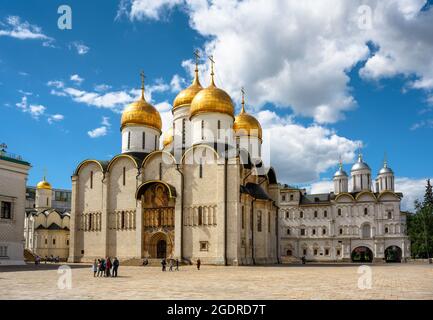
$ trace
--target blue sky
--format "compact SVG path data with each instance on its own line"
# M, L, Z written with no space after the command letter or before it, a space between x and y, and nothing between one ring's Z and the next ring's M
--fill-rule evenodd
M170 105L177 92L190 82L192 52L197 49L216 57L217 84L227 90L239 106L239 87L246 86L248 109L257 116L271 136L281 139L272 144L270 160L282 182L300 185L312 185L312 191L323 191L336 168L339 155L343 158L347 172L355 158L358 144L362 143L362 153L375 174L380 169L385 151L403 190L412 201L423 189L422 180L433 175L432 158L433 102L432 13L421 0L396 2L389 0L386 7L372 0L350 4L335 0L334 6L342 6L339 14L323 6L320 17L314 14L318 8L310 2L303 8L290 1L284 5L279 1L238 3L234 1L215 1L211 3L198 1L168 0L151 2L142 0L120 1L6 1L0 5L0 139L8 145L8 152L19 154L32 163L29 184L34 185L41 179L45 168L54 187L70 189L70 176L76 165L85 158L107 159L120 152L119 122L122 108L137 95L140 69L145 71L148 97L161 112L165 128L170 124ZM361 31L353 27L359 6L368 3L374 12L372 28ZM57 26L57 7L66 3L72 8L72 30L60 30ZM203 58L201 69L205 75L209 64ZM377 16L385 18L376 23Z

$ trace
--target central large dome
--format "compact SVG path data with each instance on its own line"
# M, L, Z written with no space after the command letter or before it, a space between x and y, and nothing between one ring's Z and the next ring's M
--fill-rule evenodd
M234 118L234 108L233 103L229 95L223 90L216 87L212 78L211 84L207 88L203 89L197 93L192 101L190 109L190 118L198 114L205 113L219 113L226 114Z

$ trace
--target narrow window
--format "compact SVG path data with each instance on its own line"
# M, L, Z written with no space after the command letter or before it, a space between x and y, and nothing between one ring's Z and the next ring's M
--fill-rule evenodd
M145 147L145 143L146 139L145 132L143 132L142 135L142 148L144 151Z
M292 256L292 250L287 250L286 255L288 256Z
M89 231L92 230L92 214L89 214L88 217L88 223L89 221L88 225L88 229Z
M312 234L315 235L316 235L316 229L312 229Z
M392 219L392 213L390 212L388 212L388 219Z
M286 196L284 195L282 195L282 201L285 202L286 200Z
M307 249L303 249L303 254L304 256L307 255Z
M287 229L287 235L290 235L291 234L291 230L289 229Z
M203 208L200 206L198 209L198 224L199 226L203 225Z
M130 149L131 137L131 133L129 130L128 133L127 140L128 138L127 145L127 149Z
M123 167L123 186L127 185L126 184L126 167Z
M157 137L155 134L154 139L154 148L156 151L157 147Z
M257 231L260 232L262 231L262 213L259 211L257 215Z
M388 227L385 228L385 233L388 233L389 231Z
M324 214L324 218L327 218L327 211L325 209Z
M316 211L314 211L314 218L317 218L318 216L318 212Z
M300 218L304 218L304 214L302 210L300 213Z
M49 244L48 243L48 239L46 237L45 239L45 245Z
M364 208L364 215L368 215L368 208Z
M125 213L123 210L121 213L121 229L125 229Z
M218 130L217 134L218 138L219 140L220 138L220 134L221 126L221 122L222 121L218 120L217 128Z
M318 250L316 249L314 249L314 255L316 256L318 254Z
M301 229L300 230L301 236L305 236L305 229L303 228Z
M339 208L338 211L338 216L341 216L342 214L341 208Z
M186 118L182 119L182 146L186 145L185 144L185 141L186 137L185 139L186 133L185 135L186 128L185 130L186 123L186 119L184 119Z
M294 199L294 195L292 195L294 194L290 195L290 201L293 201Z
M93 189L93 171L91 171L90 174L90 188Z
M325 249L325 255L328 256L329 254L329 249Z
M242 229L245 229L245 208L243 205L241 211L242 209L242 213L241 220Z
M47 196L46 201L46 205L48 208L49 204L49 199Z
M56 239L54 237L52 240L52 244L55 245L56 243Z
M203 168L202 159L200 159L199 170L199 178L202 178L203 176Z
M66 240L66 245L69 246L69 240Z
M326 235L326 230L324 227L322 230L322 235Z
M201 139L204 140L204 120L202 120L201 123Z
M341 227L339 230L339 234L342 235L343 233L343 229Z
M159 165L159 180L162 180L162 162L160 162Z
M286 219L290 218L289 217L289 212L287 210L286 215Z

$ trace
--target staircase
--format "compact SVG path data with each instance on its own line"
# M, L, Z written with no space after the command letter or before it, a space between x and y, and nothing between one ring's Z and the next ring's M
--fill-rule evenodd
M143 259L133 258L130 259L122 261L120 261L120 265L123 266L143 266ZM148 263L146 266L147 267L161 267L161 259L147 259ZM189 264L184 262L179 261L179 265L184 265ZM167 269L169 266L169 261L167 261ZM174 263L174 268L175 266L175 261Z
M27 262L34 262L36 257L36 255L34 253L27 249L24 249L24 260Z

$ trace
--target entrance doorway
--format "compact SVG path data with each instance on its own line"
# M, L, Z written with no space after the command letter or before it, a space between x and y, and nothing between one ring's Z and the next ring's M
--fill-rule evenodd
M402 254L402 249L397 246L389 246L385 251L385 258L386 262L401 262Z
M167 246L167 244L165 240L159 240L157 243L157 258L160 259L166 258Z
M359 246L361 247L356 247L352 252L351 256L352 262L372 262L373 260L373 254L371 250L367 247L363 246Z

